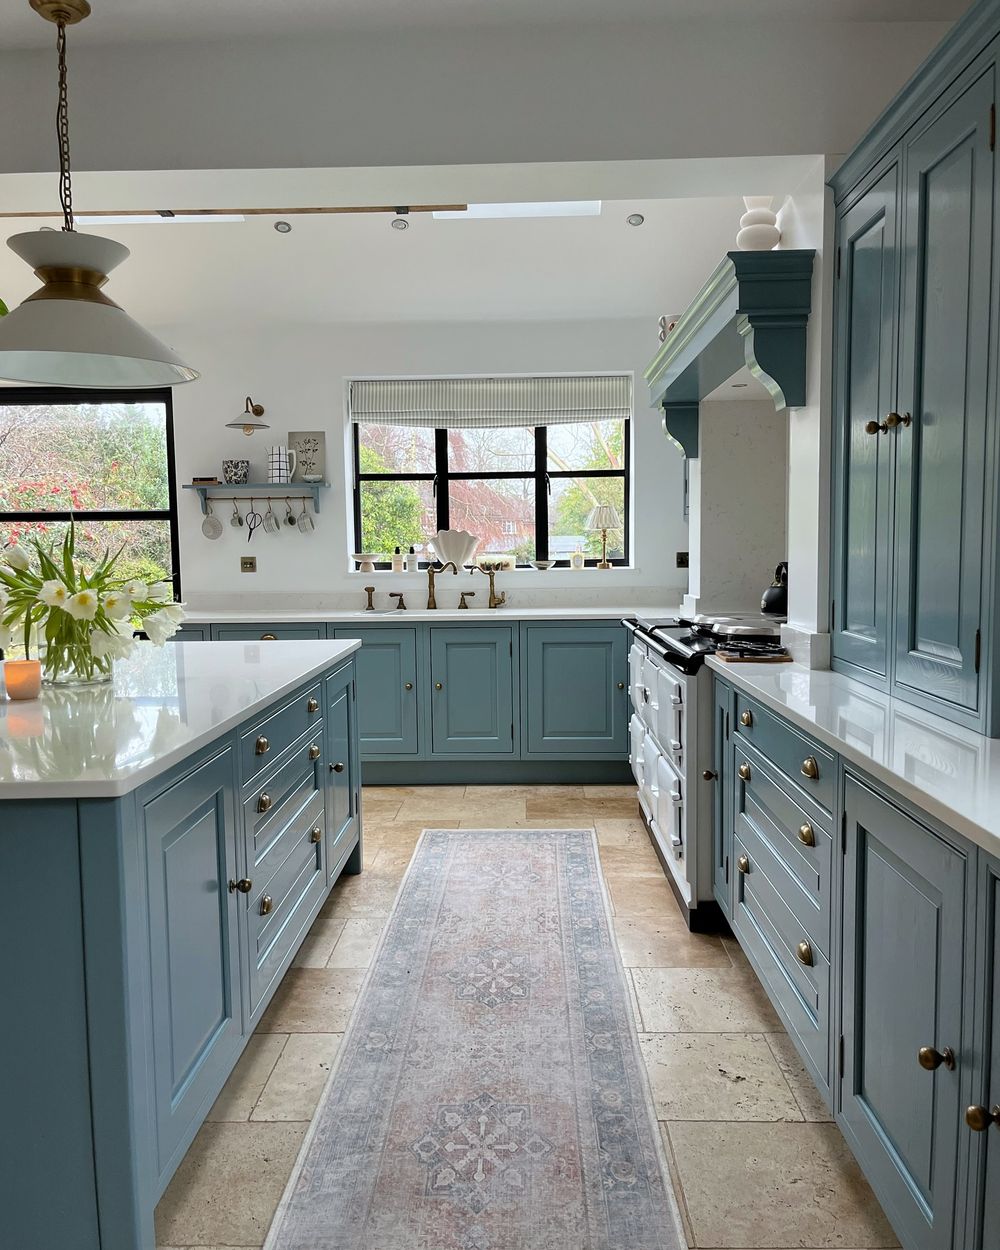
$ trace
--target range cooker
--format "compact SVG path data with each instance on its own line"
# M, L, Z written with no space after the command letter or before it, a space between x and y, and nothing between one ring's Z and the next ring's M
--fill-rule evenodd
M779 641L783 617L737 614L727 616L622 620L632 637L629 651L630 761L646 828L691 929L711 929L719 922L713 896L713 821L715 794L712 679L703 662L708 655L721 654L733 659L776 659L787 654Z

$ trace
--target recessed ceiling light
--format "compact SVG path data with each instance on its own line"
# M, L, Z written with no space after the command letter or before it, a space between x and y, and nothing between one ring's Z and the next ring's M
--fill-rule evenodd
M628 215L626 219L628 225L635 227L641 226L644 222L645 218L643 214L637 212Z
M284 220L279 220L274 223L274 229L279 233L286 234L291 232L292 228L291 224Z
M395 216L390 224L392 228L396 230L406 230L409 226L408 220L403 216Z
M487 219L600 216L602 208L602 201L568 201L558 202L495 203L471 204L463 211L442 210L433 212L433 217L438 220L453 219Z
M163 213L146 213L109 215L99 214L94 215L80 214L75 216L76 222L81 225L105 225L170 224L174 225L187 224L243 223L245 219L243 214L224 214L196 213L179 215L169 212Z

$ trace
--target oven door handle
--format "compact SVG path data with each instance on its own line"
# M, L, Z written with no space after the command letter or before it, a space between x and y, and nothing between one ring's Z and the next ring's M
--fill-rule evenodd
M673 665L673 656L676 654L664 647L650 636L636 626L631 625L627 622L622 622L625 626L631 630L636 640L649 648L662 658Z

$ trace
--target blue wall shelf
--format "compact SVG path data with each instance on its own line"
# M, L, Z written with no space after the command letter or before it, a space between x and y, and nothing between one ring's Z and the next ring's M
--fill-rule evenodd
M181 489L198 492L203 514L208 514L208 498L253 500L258 503L270 500L311 500L315 514L320 514L320 492L330 487L328 483L293 482L285 484L247 483L239 485L221 484L210 484L202 485L184 484Z

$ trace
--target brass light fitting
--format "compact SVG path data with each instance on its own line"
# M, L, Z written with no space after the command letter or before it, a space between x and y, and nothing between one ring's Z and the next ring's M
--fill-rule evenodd
M244 412L235 419L226 423L226 428L241 429L244 435L251 436L255 431L271 428L261 420L265 410L263 406L253 402L251 396L246 396Z

